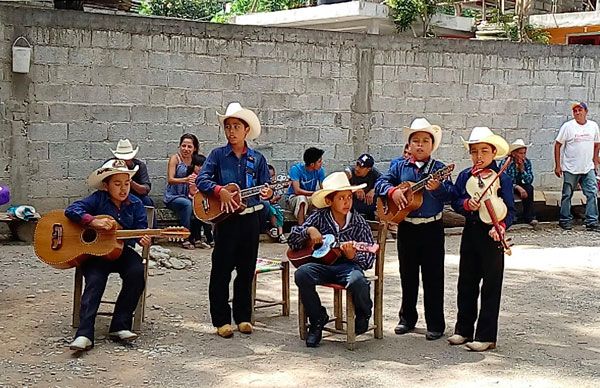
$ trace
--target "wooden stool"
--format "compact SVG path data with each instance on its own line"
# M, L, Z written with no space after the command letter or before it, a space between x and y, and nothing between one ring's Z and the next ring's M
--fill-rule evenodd
M133 320L133 330L138 332L141 328L141 324L144 320L145 310L145 302L147 290L148 266L150 247L143 247L142 256L144 267L144 275L145 287L136 307ZM73 328L78 328L80 321L80 312L83 283L83 276L80 268L76 267L74 282L73 302L72 325ZM154 208L149 206L145 206L148 224L150 227L153 223L154 217ZM112 316L113 312L98 312L98 315L108 316ZM102 300L101 303L114 305L116 301L108 301Z
M282 306L282 316L289 316L290 308L289 270L289 262L286 258L281 260L275 259L258 258L252 286L252 303L253 307L251 321L254 326L255 320L255 310L280 305ZM281 300L261 298L256 298L256 287L258 274L263 273L273 272L275 271L281 271L282 291Z

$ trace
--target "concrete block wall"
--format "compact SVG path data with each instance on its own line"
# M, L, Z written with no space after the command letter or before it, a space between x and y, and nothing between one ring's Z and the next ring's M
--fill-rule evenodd
M257 111L263 125L263 135L253 144L282 172L302 157L303 150L312 144L325 149L325 165L329 172L341 169L366 150L374 155L381 170L401 152L404 142L400 128L421 115L444 128L443 142L437 158L464 167L469 163L459 136L467 137L472 126L489 125L510 140L520 137L535 144L530 151L538 186L553 188L561 183L552 174L552 142L560 125L569 117L569 100L582 99L590 102L591 119L600 109L599 49L595 47L547 47L500 42L412 39L317 31L210 24L168 19L108 15L0 5L0 133L3 139L0 149L0 179L11 184L16 201L31 203L43 210L60 207L88 192L84 180L107 156L120 138L128 137L141 148L139 157L147 161L153 184L153 195L159 202L164 190L167 158L176 151L179 135L190 131L199 137L203 154L225 142L214 112L223 111L228 102L237 101ZM19 36L25 36L34 45L31 73L20 75L11 72L11 43Z

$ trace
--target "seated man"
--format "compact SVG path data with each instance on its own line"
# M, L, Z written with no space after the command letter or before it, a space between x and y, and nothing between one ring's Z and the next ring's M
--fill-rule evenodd
M139 147L133 148L129 139L122 139L118 142L116 150L111 150L111 151L116 159L124 160L128 168L132 171L137 165L137 172L133 177L131 181L131 193L138 197L145 206L155 206L149 195L151 188L150 180L146 164L135 157L139 150Z
M316 290L316 285L335 283L343 285L351 292L356 311L355 326L356 335L367 331L373 303L370 297L369 281L365 278L364 271L372 267L376 254L367 252L357 252L352 242L373 243L373 237L369 225L360 214L351 211L353 192L363 188L367 185L351 186L345 173L335 171L323 181L323 189L313 194L313 203L319 210L309 216L303 225L293 227L287 241L291 249L298 250L309 244L313 246L323 243L323 234L332 234L341 244L342 255L332 266L313 262L302 265L295 271L295 280L310 323L309 331L306 341L306 347L317 347L321 340L323 327L329 320L326 310L322 305Z
M506 168L506 174L512 178L513 182L514 193L521 199L523 209L522 218L524 222L536 227L538 222L534 213L534 189L532 185L534 178L531 161L526 157L527 149L532 144L526 145L522 139L518 139L511 144L509 149L512 160L511 164ZM500 164L504 165L506 159Z
M302 225L311 206L311 197L314 192L319 189L325 177L325 171L322 165L322 156L325 151L314 147L311 147L305 150L303 157L304 163L300 162L293 165L290 169L289 176L292 182L288 191L288 206L293 212L298 221L298 225Z
M368 154L363 154L357 159L355 167L350 167L345 170L352 185L360 185L364 183L366 184L365 190L359 189L354 193L353 202L353 210L362 215L368 220L375 220L375 216L376 202L374 197L375 193L374 189L376 180L382 175L378 170L374 168L374 158Z
M108 336L119 340L130 341L138 337L131 331L133 314L145 286L142 258L133 248L136 241L132 239L126 241L120 257L115 260L107 260L101 257L91 257L81 264L81 270L86 283L81 300L80 323L74 340L70 345L70 349L77 351L85 351L93 348L95 320L104 290L110 273L118 272L122 280L122 287L116 302ZM74 202L65 209L65 216L74 222L98 230L114 230L118 223L124 229L147 229L147 220L144 206L138 198L130 194L131 177L139 170L136 166L133 170L128 169L124 161L114 159L106 162L89 176L88 184L97 190L88 197ZM141 246L149 246L152 242L150 236L144 236L138 241ZM101 215L108 215L113 218L96 218Z

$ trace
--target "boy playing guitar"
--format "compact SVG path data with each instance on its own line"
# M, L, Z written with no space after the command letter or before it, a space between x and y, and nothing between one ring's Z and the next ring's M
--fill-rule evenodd
M317 347L321 340L323 327L329 320L326 310L322 305L316 290L316 285L335 283L343 285L352 292L353 300L356 309L355 330L357 335L367 331L372 308L369 283L364 274L364 270L371 268L375 259L375 253L357 251L354 242L374 243L370 227L361 215L352 211L352 196L355 191L364 188L366 184L351 186L345 172L334 172L323 181L323 189L316 191L312 197L313 204L319 210L309 216L302 225L294 226L288 238L288 244L292 250L299 250L308 245L315 246L323 243L323 235L331 233L340 244L342 256L331 265L314 262L303 264L295 271L295 281L299 289L300 297L305 307L310 323L309 331L306 340L306 347Z

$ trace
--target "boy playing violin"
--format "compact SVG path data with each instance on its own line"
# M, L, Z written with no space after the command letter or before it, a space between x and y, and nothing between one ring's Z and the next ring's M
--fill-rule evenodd
M398 225L397 236L397 244L402 293L402 299L398 324L395 328L395 333L401 335L413 331L418 320L417 305L419 282L419 269L422 275L424 294L425 318L427 326L426 340L435 340L442 337L445 329L443 306L445 242L442 214L444 203L450 200L453 190L452 183L448 180L441 181L432 178L426 186L421 207L413 211ZM404 181L418 182L430 174L445 167L442 162L434 160L430 155L439 147L441 140L441 127L432 125L425 118L417 118L412 122L411 127L404 127L404 132L408 141L410 156L406 158L400 158L391 163L388 173L378 179L376 186L377 195L386 197L397 204L400 210L409 205L406 193L395 187Z
M498 192L490 192L484 195L499 197L501 202L494 211L498 219L497 228L482 221L482 217L487 218L486 214L481 212L488 210L483 202L478 201L481 192L474 193L475 197L467 192L467 186L474 184L482 191L491 184L499 169L495 161L508 155L509 146L503 138L494 134L488 127L477 127L472 130L468 141L462 140L470 154L473 166L462 171L458 176L455 185L456 195L451 204L455 211L465 216L466 220L461 240L457 302L458 306L458 315L454 334L447 341L452 345L466 344L471 351L483 351L496 348L500 304L504 265L504 253L501 241L504 241L504 232L511 224L515 216L512 178L505 174L498 176L499 186ZM478 299L481 292L480 311L477 315ZM475 320L478 325L474 331ZM502 213L506 214L502 220ZM481 291L479 286L482 281Z
M70 345L70 350L85 351L93 348L95 320L104 290L110 273L117 271L122 279L122 287L116 302L108 336L123 341L132 341L138 336L131 331L133 314L145 286L142 258L133 248L136 240L127 240L120 257L113 261L98 257L91 257L80 266L86 283L81 300L80 315L80 323L74 340ZM88 184L98 190L87 197L74 202L65 209L65 216L74 222L98 230L111 230L117 228L118 223L123 229L147 229L147 220L144 205L140 199L130 193L131 177L139 170L137 165L130 171L123 160L113 159L106 162L89 176ZM137 241L141 246L149 246L152 242L150 236L145 236ZM113 218L95 218L101 215L107 215Z
M342 256L332 266L313 262L302 265L295 271L295 280L310 323L309 330L306 340L306 347L317 347L322 339L322 329L330 321L326 310L322 305L316 289L317 285L332 283L344 285L352 294L356 311L355 326L356 335L367 331L372 308L369 281L365 278L364 271L372 267L375 257L374 253L357 251L351 242L364 242L370 244L374 243L370 227L363 217L352 210L353 192L363 188L366 184L351 186L347 176L344 172L334 172L323 180L323 189L316 191L312 196L312 203L318 210L310 215L302 225L294 226L288 238L288 243L291 249L298 250L309 244L313 246L323 243L323 234L332 234L341 245Z

